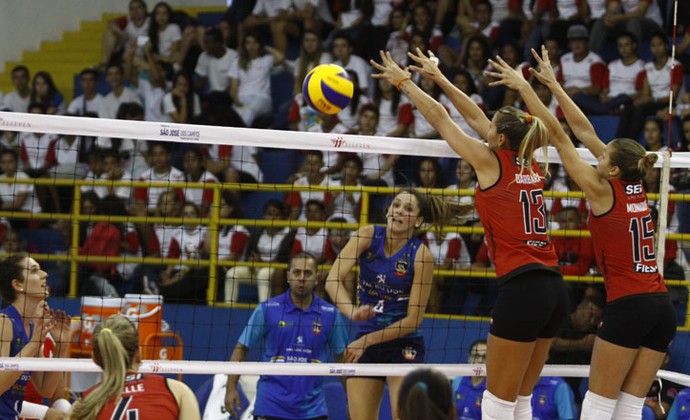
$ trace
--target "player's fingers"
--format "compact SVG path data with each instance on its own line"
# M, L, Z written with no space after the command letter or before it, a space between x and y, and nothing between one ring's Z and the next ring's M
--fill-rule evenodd
M533 47L531 50L531 53L533 57L534 57L538 65L540 66L543 64L543 60L542 59Z

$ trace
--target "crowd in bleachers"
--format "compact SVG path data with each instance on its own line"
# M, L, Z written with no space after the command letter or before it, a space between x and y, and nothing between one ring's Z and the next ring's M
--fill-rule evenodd
M489 87L487 58L498 54L529 77L530 49L544 44L566 90L580 107L619 135L637 139L650 150L688 150L690 139L690 25L681 3L676 61L670 68L671 0L547 1L479 0L467 2L439 1L300 1L264 0L233 2L226 12L196 19L161 2L151 8L142 0L130 0L128 14L109 21L102 39L102 61L75 76L74 98L68 104L49 73L19 65L10 73L16 90L3 94L2 108L7 111L256 128L436 139L440 137L410 102L389 82L374 79L368 61L386 48L401 65L411 64L405 54L418 48L435 52L452 82L489 113L505 105L524 107L517 93L503 87ZM277 168L260 147L155 143L141 140L4 131L0 163L3 178L53 178L206 182L292 183L297 186L384 186L413 185L425 188L475 189L473 169L460 159L281 150L279 161L296 163ZM138 266L134 264L81 264L78 293L117 294L143 290L163 293L169 301L205 302L207 269L192 263L209 252L209 234L202 225L83 223L79 245L82 255L179 257L187 263L165 267ZM227 225L220 234L219 259L286 262L289 256L306 249L325 263L331 263L348 234L347 230L307 228L249 228ZM210 214L213 191L208 189L104 187L82 186L81 214L187 217ZM221 214L237 217L263 211L264 219L355 222L361 214L362 193L323 192L319 190L268 196L227 191L222 194ZM300 84L308 71L320 63L334 63L346 68L356 87L351 103L335 116L320 115L306 105ZM431 298L432 311L487 315L496 289L490 280L441 277ZM428 232L426 240L434 252L438 269L493 270L480 234L448 234L441 238ZM73 188L4 183L0 187L3 210L69 213L73 209ZM285 289L284 271L265 268L223 267L218 300L236 300L241 283L257 284L260 301ZM596 272L588 239L556 237L563 274L580 275ZM583 199L557 198L548 202L553 228L586 229L587 204ZM72 241L68 223L15 219L3 221L2 229L10 239L35 227L62 232L66 245ZM414 79L427 93L441 101L459 126L473 135L467 122L432 82ZM457 225L480 226L471 196L460 196ZM679 266L670 272L682 279L688 267L684 252L669 240L668 264ZM553 192L578 190L555 164L550 169L549 187ZM668 216L671 232L686 231L685 208L680 216L672 204ZM540 98L556 116L563 116L549 90L533 81ZM367 218L381 222L385 197L372 196ZM670 143L665 136L669 92L674 97ZM673 188L687 189L687 169L674 173ZM54 293L66 293L65 273L52 278ZM658 192L659 178L650 175L646 189Z

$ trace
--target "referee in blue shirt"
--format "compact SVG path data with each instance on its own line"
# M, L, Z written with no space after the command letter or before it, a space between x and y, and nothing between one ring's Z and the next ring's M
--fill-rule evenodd
M240 337L229 361L245 361L250 348L263 341L264 345L262 362L289 363L317 363L326 361L329 352L334 355L336 361L340 361L348 342L344 320L335 306L321 299L312 292L318 282L316 258L308 253L300 253L292 257L287 275L290 288L287 292L272 298L258 305ZM322 386L322 378L314 376L282 376L262 375L258 381L254 415L255 419L262 420L327 419L328 412ZM236 415L235 407L239 408L239 397L236 387L240 375L229 375L226 392L225 405L229 413Z

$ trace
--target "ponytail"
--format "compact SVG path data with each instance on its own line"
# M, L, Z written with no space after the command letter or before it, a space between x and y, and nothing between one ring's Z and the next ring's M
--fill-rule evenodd
M613 147L610 153L610 162L612 166L618 166L621 172L621 180L631 182L641 181L646 175L647 171L654 166L658 159L658 155L654 153L647 153L646 149L637 142L628 138L619 138L612 141Z
M548 172L548 156L547 149L549 138L549 134L545 125L541 119L514 107L507 106L497 110L497 117L495 121L497 133L505 135L508 139L508 147L510 150L517 151L520 164L520 174L527 168L530 173L533 173L534 152L541 147L545 158L546 175Z
M447 420L453 418L454 410L450 381L439 371L427 368L420 368L410 372L404 379L401 385L398 397L398 412L400 420L415 420L419 419L432 420Z
M76 402L69 413L68 419L78 419L95 420L103 408L109 401L121 397L126 374L132 369L132 363L135 355L138 350L138 335L135 327L128 319L121 315L113 315L103 322L102 326L97 328L94 333L93 342L94 347L93 351L94 359L103 369L102 381L87 397Z

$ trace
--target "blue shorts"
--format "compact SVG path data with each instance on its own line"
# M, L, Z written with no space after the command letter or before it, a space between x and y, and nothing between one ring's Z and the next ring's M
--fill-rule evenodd
M357 363L364 364L379 364L424 363L425 359L425 345L423 336L416 336L412 337L404 337L387 342L368 347L360 358ZM386 377L368 377L368 378L386 381Z

